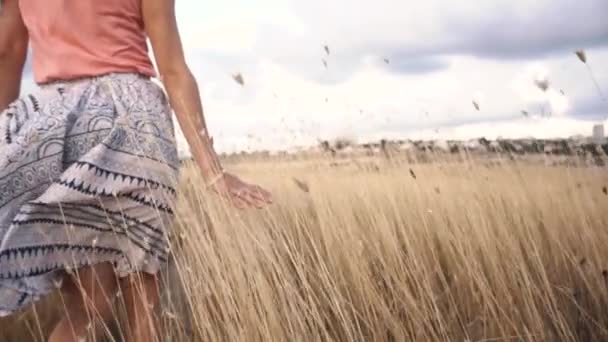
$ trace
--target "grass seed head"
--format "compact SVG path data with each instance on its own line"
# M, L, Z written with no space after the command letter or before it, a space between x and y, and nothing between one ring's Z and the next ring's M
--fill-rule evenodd
M587 58L586 54L584 50L580 49L581 50L577 50L575 53L581 62L586 63L587 63Z

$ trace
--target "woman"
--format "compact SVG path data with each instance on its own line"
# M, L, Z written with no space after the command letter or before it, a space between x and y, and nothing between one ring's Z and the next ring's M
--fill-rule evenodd
M11 314L59 287L67 312L52 332L49 341L79 341L93 327L112 318L112 301L120 290L125 301L129 318L128 341L156 341L153 307L158 301L157 274L168 253L167 232L170 226L178 174L178 161L171 114L174 110L208 187L238 207L261 207L271 202L269 193L257 186L249 185L223 170L214 152L206 128L196 82L185 62L175 17L173 0L43 0L0 0L0 109L5 109L0 116L0 317ZM18 97L28 44L32 47L35 80L41 87L39 93ZM148 56L146 37L150 40L162 83L167 91L168 102L162 89L149 79L157 75Z

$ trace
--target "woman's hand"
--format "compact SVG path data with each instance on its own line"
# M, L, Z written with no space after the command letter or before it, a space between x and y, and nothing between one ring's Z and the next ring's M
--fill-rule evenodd
M184 54L175 14L175 0L142 0L142 12L147 35L150 39L161 80L167 91L171 105L175 113L193 156L203 175L220 175L207 184L209 188L239 208L252 207L260 208L272 202L270 193L258 186L245 183L235 176L228 173L222 173L222 167L213 149L212 141L208 135L198 86L196 80L187 65Z
M248 207L255 207L261 209L266 205L272 203L272 195L267 191L259 186L246 183L241 180L236 176L229 173L224 173L217 181L210 185L210 189L222 197L230 202L236 207L240 209L244 209Z

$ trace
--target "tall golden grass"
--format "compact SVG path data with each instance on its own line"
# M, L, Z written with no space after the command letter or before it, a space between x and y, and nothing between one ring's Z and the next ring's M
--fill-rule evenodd
M174 234L175 259L165 276L162 315L166 327L162 341L608 341L608 197L603 191L608 182L606 169L587 167L549 167L519 162L503 162L490 168L476 161L408 165L372 160L332 167L328 160L233 164L227 168L274 191L276 204L266 209L241 212L227 207L201 188L202 181L191 166L185 166ZM59 309L53 296L37 305L37 316L30 311L0 322L0 341L42 341ZM120 341L120 326L114 326L115 340Z

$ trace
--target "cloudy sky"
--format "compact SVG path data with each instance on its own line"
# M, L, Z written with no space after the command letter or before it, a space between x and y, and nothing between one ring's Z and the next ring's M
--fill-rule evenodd
M590 133L592 124L608 117L608 95L608 0L434 0L418 1L396 0L224 0L220 1L176 0L178 20L190 67L199 81L207 119L221 151L268 148L274 149L306 144L338 136L367 140L381 137L468 138L476 137L565 136ZM581 48L586 50L592 74L573 52ZM535 80L549 79L550 87L545 93L534 85ZM241 72L245 81L244 88L233 81L231 74ZM473 106L473 100L479 104L479 111ZM543 113L551 118L540 118Z

